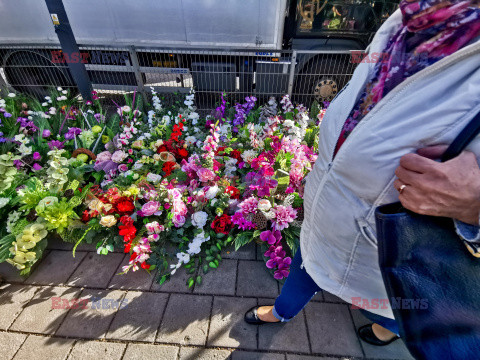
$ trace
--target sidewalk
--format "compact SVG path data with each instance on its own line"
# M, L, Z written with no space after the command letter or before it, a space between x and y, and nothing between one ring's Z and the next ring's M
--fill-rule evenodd
M91 246L79 246L74 260L68 243L55 242L51 244L40 265L28 279L22 280L9 264L0 264L0 273L7 282L0 287L0 359L103 359L220 360L224 359L250 360L379 359L412 359L401 340L380 349L359 341L355 329L368 322L359 312L332 295L320 292L301 314L286 325L251 326L243 322L243 312L258 304L272 304L280 289L278 284L267 272L254 245L232 254L227 254L218 269L205 274L202 285L189 290L185 284L187 273L177 273L170 282L160 286L144 271L115 276L129 259L122 252L99 257ZM112 309L107 303L94 307L90 301L85 309L52 309L52 296L67 299L99 298L122 301L126 306L121 309Z

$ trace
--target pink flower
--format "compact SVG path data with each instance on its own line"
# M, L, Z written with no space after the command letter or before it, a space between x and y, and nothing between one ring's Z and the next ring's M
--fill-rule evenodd
M197 174L201 182L206 182L212 180L214 180L215 176L215 174L210 169L202 168L198 170L197 169Z
M111 157L111 160L117 163L121 163L127 156L127 155L124 151L120 150L116 150Z
M38 171L42 169L43 167L37 163L34 163L32 167L34 171Z
M148 216L157 215L157 216L161 215L162 212L158 210L160 205L161 204L157 201L149 201L143 205L141 210L142 216Z
M180 200L174 200L173 204L174 210L174 214L184 216L188 213L186 205Z
M273 210L273 211L275 215L275 219L273 222L273 226L275 230L282 230L289 227L289 223L290 223L296 218L297 212L297 211L293 209L291 205L287 206L288 207L281 205L277 205Z
M184 216L177 214L175 214L172 221L175 226L175 227L179 227L183 226L186 220Z
M118 167L118 169L120 172L124 172L128 171L128 166L125 164L121 164Z
M100 163L106 161L111 160L112 154L108 151L104 151L98 154L96 159L96 163Z
M239 206L244 213L255 213L258 207L258 201L256 197L252 196L243 201L243 202L239 204Z
M260 234L260 239L265 242L266 242L270 245L273 245L280 241L282 239L281 232L279 231L272 231L268 230L263 232Z
M41 159L41 156L39 152L34 152L33 155L33 160L34 160L36 161Z

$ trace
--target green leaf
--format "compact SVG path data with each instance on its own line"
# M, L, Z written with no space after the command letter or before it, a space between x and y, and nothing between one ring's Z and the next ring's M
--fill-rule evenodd
M203 272L206 274L209 270L209 268L207 264L206 263L203 267Z
M190 288L194 285L195 281L196 280L192 277L190 277L187 281L188 288Z
M160 280L159 283L159 285L162 285L167 279L167 275L163 275Z
M249 243L253 240L253 235L254 233L250 231L246 231L238 235L235 239L235 249L237 252L239 248Z
M221 245L218 243L216 245L219 250L221 251L222 249Z
M200 276L197 276L196 281L198 285L201 285L202 281L202 276L198 275Z
M214 258L213 256L212 256L208 256L204 259L209 262L215 259Z
M216 263L212 261L211 263L210 261L208 265L212 268L217 268L218 266L219 265L215 264Z

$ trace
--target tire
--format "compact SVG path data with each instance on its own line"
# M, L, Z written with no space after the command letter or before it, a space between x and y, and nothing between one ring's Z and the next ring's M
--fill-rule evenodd
M356 64L352 64L349 55L343 54L337 55L319 55L308 61L306 64L296 76L292 98L295 102L303 104L309 108L315 100L320 103L324 101L331 101L335 96L347 83L350 79Z
M42 100L48 95L51 88L59 86L70 90L73 95L77 94L78 90L72 77L69 72L66 64L57 64L52 62L50 57L48 51L24 50L15 50L4 55L2 67L4 68L5 76L8 82L15 90Z

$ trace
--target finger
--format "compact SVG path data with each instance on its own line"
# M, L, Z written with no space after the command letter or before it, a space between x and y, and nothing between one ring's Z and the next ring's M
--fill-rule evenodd
M411 171L401 166L400 166L395 170L395 174L402 183L408 185L413 185L420 184L421 182L420 178L422 175L417 172Z
M417 154L424 157L431 159L439 159L444 154L448 147L448 145L434 145L436 146L431 146L423 148L417 150Z
M403 156L400 160L400 166L401 166L411 171L414 171L418 173L423 173L429 171L431 167L437 165L438 163L426 157L421 156L417 154L410 153Z

